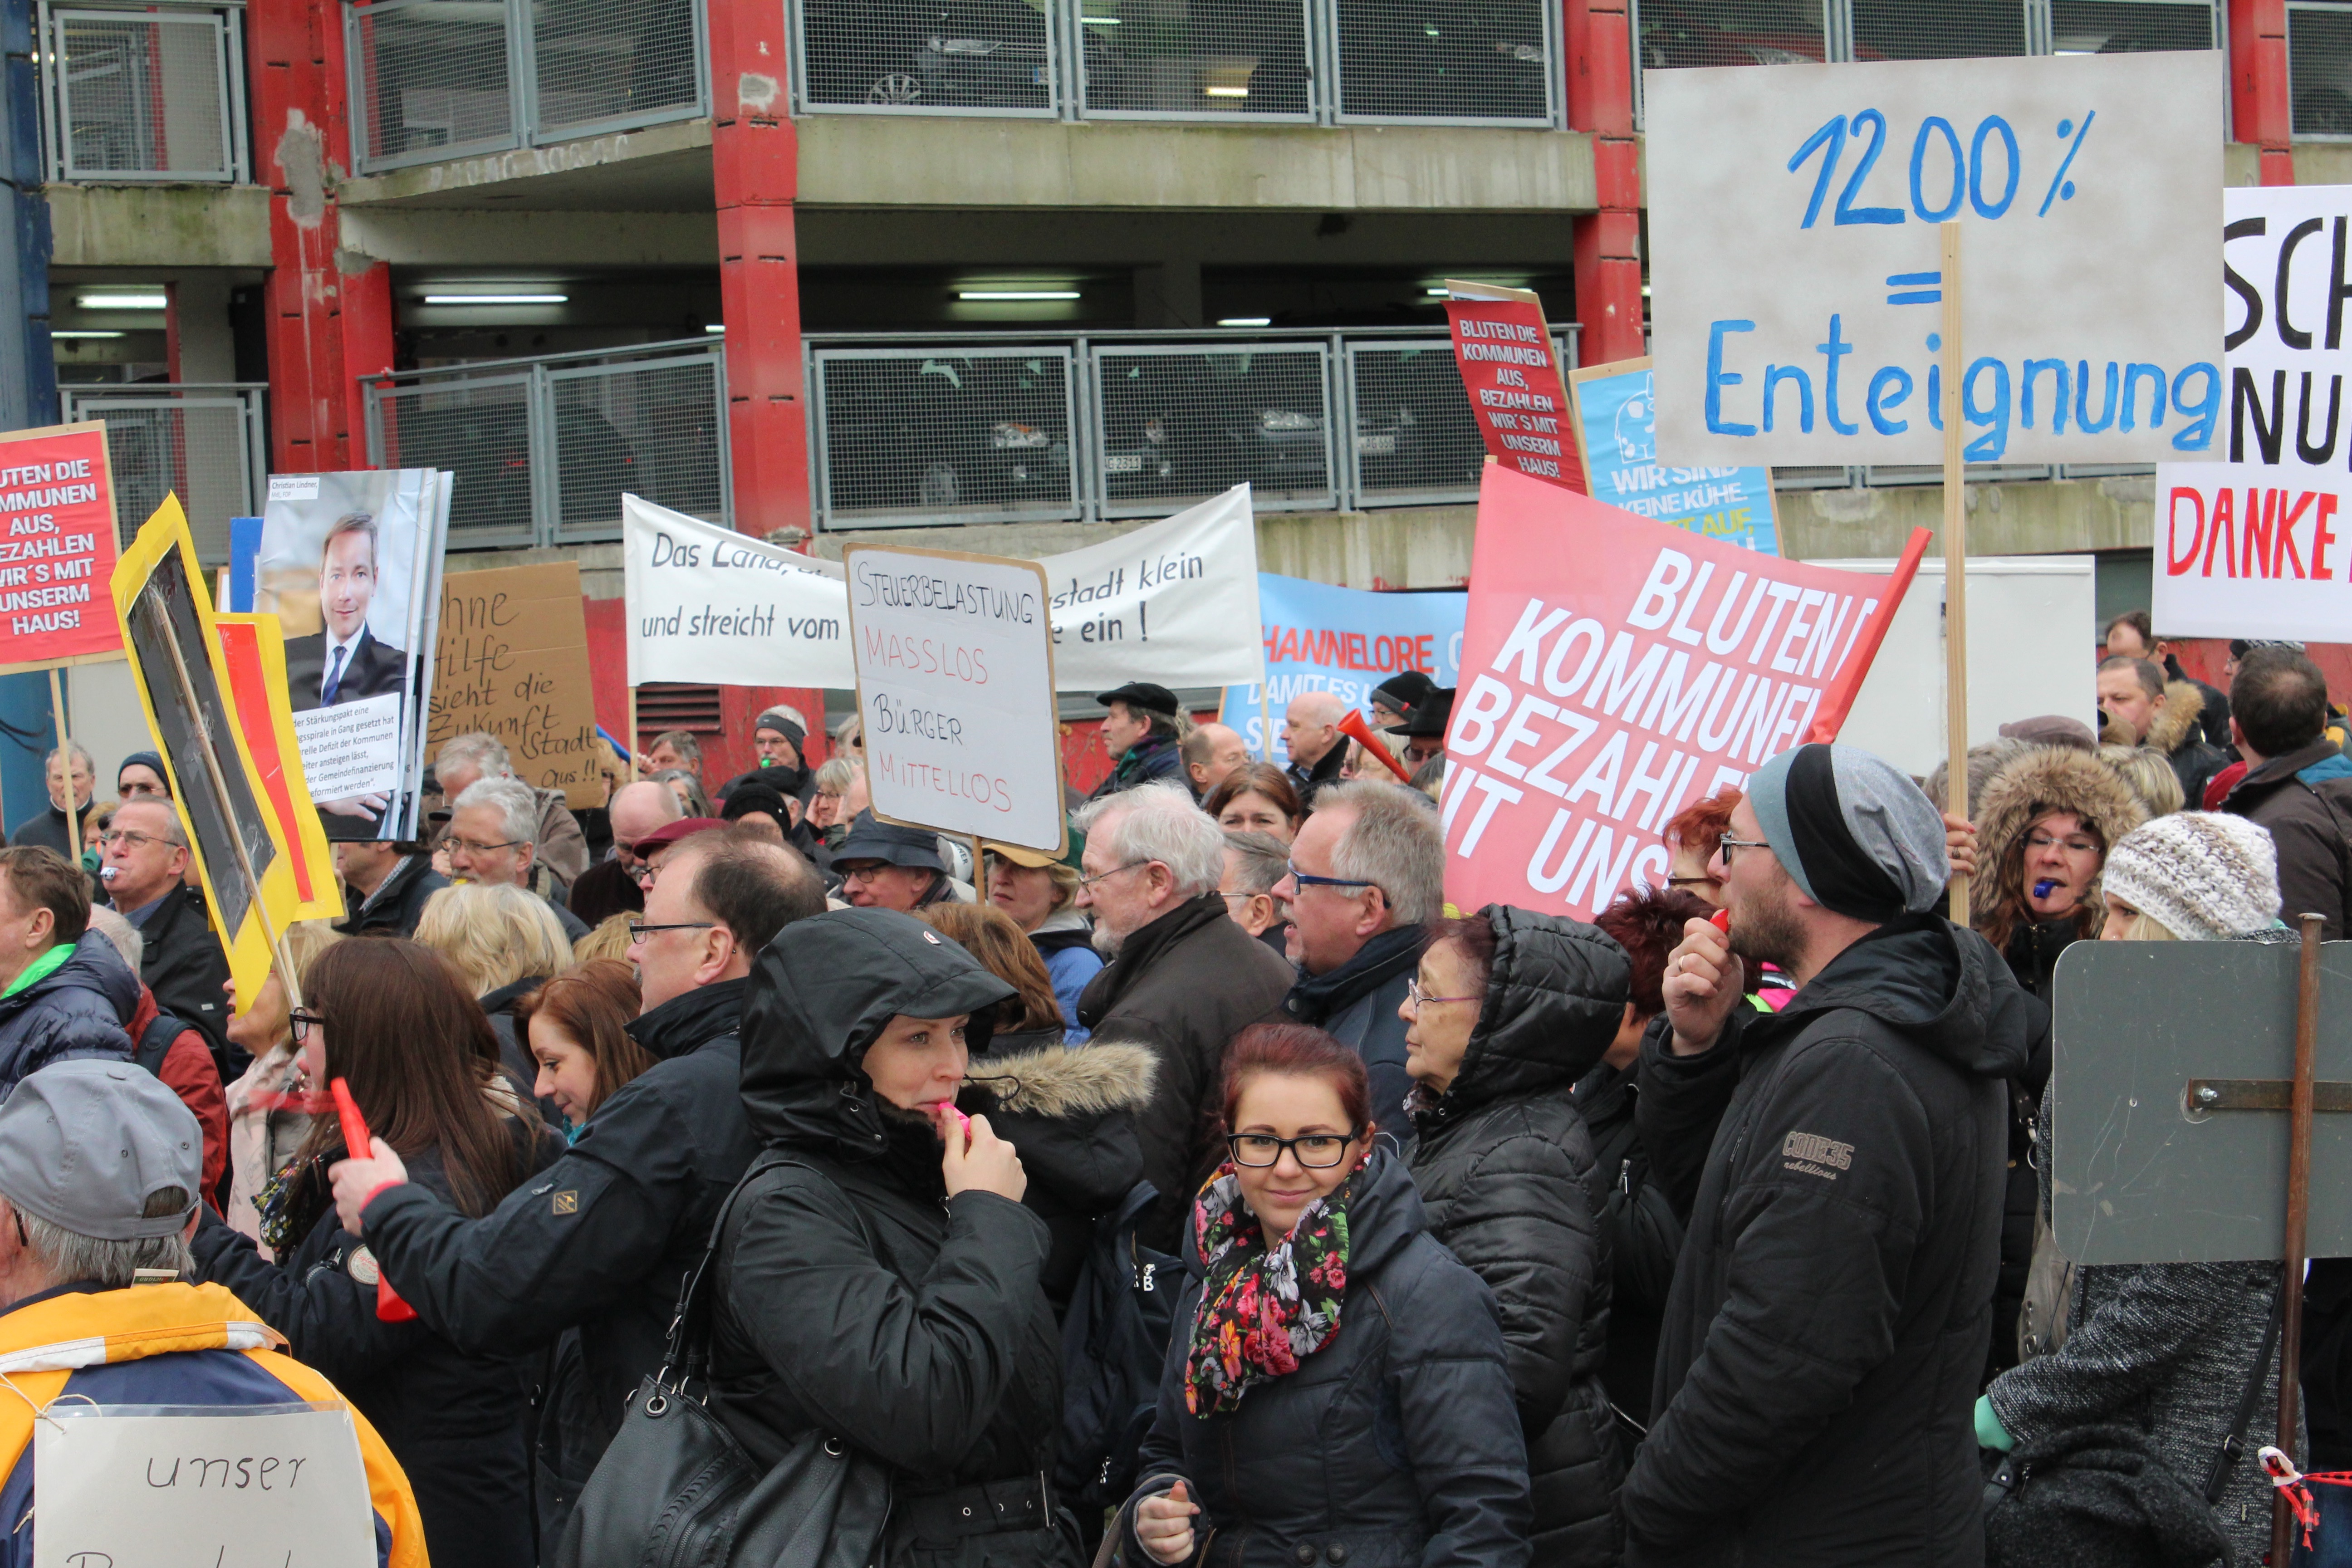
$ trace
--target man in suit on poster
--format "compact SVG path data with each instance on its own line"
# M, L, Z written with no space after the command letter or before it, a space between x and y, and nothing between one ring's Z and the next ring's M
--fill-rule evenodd
M376 522L369 513L348 513L335 521L324 540L320 572L320 606L325 627L320 633L289 639L285 644L291 707L298 712L401 692L407 683L408 658L404 651L378 640L366 621L378 582Z

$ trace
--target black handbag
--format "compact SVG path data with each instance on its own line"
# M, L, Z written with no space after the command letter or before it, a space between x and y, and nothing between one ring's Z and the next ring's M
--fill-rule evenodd
M661 1367L631 1396L617 1433L581 1493L554 1558L556 1568L866 1568L877 1562L891 1500L889 1468L819 1429L804 1434L770 1469L762 1470L707 1406L711 1279L729 1216L743 1191L772 1171L804 1163L770 1155L754 1164L723 1203L705 1253L684 1285Z

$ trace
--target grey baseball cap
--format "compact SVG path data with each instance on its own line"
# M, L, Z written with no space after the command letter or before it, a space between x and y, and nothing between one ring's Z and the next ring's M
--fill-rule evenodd
M163 1237L179 1233L196 1206L201 1179L201 1132L195 1118L173 1090L153 1075L127 1061L73 1059L52 1064L24 1079L0 1107L0 1196L22 1210L77 1235L110 1241ZM168 1213L150 1214L151 1200L165 1188L177 1188L185 1200Z

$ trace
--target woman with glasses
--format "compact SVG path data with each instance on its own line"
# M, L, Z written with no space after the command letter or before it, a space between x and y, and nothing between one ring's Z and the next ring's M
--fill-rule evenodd
M289 1353L329 1376L385 1439L415 1489L432 1562L442 1568L508 1568L534 1561L524 1380L517 1354L464 1352L416 1321L386 1322L378 1312L378 1266L370 1250L340 1226L327 1173L346 1153L337 1116L316 1116L297 1157L259 1195L263 1235L278 1261L265 1261L249 1239L207 1212L191 1245L200 1279L226 1286L287 1339ZM438 953L403 940L341 941L319 953L304 973L303 1005L289 1016L296 1048L317 1062L312 1092L344 1079L371 1132L402 1155L411 1181L422 1183L468 1215L482 1216L563 1149L501 1077L491 1027L457 974Z
M1186 1273L1154 1423L1140 1452L1140 1483L1111 1531L1114 1562L1235 1568L1357 1563L1390 1568L1520 1568L1530 1562L1527 1452L1492 1293L1433 1237L1412 1178L1395 1154L1375 1143L1366 1069L1355 1052L1322 1030L1290 1024L1253 1026L1237 1036L1224 1058L1221 1129L1228 1159L1199 1191L1184 1237Z
M1596 1172L1592 1139L1573 1098L1576 1082L1605 1058L1625 1020L1633 972L1626 950L1594 925L1493 904L1470 916L1433 923L1402 1005L1415 1136L1409 1161L1433 1236L1490 1286L1497 1300L1531 1481L1534 1561L1564 1568L1615 1564L1622 1549L1614 1498L1624 1473L1603 1379L1612 1286L1602 1227L1606 1178Z

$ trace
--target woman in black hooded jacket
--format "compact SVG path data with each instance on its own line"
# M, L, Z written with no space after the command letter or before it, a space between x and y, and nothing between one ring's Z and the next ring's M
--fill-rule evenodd
M1011 1148L977 1115L966 1126L953 1107L966 1074L965 1019L1013 989L924 923L892 910L858 908L815 916L757 958L740 1028L744 1110L770 1152L790 1160L755 1173L737 1194L719 1243L710 1406L759 1465L772 1466L802 1435L817 1428L887 1466L893 1485L888 1530L877 1560L887 1568L981 1568L984 1564L1075 1565L1076 1542L1061 1526L1047 1484L1061 1412L1059 1355L1053 1315L1039 1281L1049 1242L1045 1224L1021 1205L1026 1180Z
M1408 1069L1417 1083L1409 1100L1417 1135L1409 1161L1434 1236L1489 1285L1498 1300L1531 1480L1534 1561L1552 1568L1615 1564L1622 1547L1614 1499L1623 1473L1603 1378L1612 1283L1603 1216L1608 1183L1596 1170L1591 1138L1573 1099L1574 1084L1608 1052L1622 1019L1631 984L1631 959L1612 937L1585 922L1493 904L1466 918L1435 922L1400 1015L1407 1023Z

